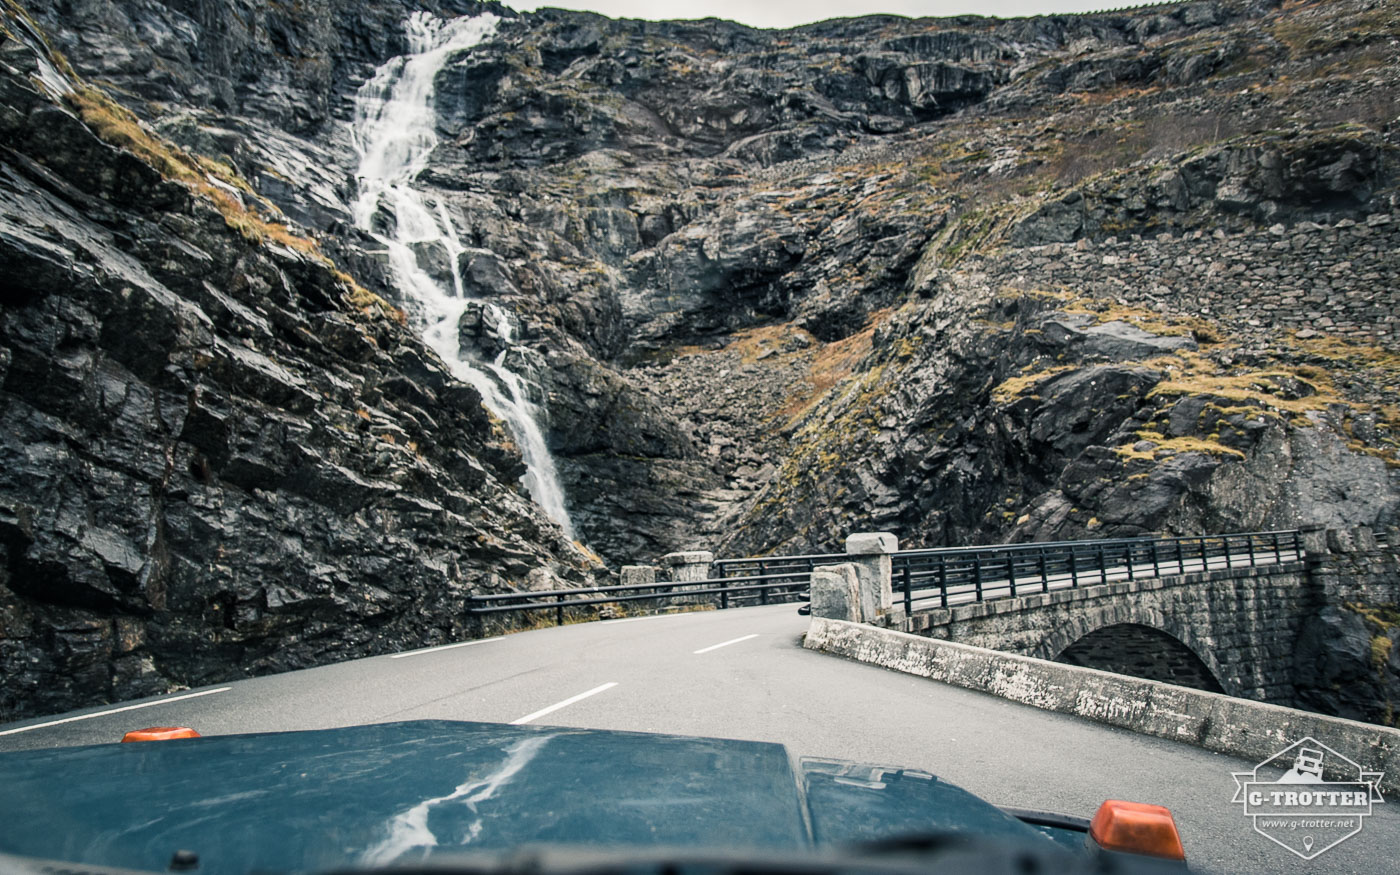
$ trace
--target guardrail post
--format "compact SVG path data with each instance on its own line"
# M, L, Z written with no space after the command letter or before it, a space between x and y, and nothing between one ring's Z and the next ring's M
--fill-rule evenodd
M667 569L670 581L674 583L701 582L708 579L710 567L714 561L714 554L709 551L684 551L664 555L660 561L662 566ZM673 587L672 594L684 593L685 587ZM686 600L672 600L671 604L686 604Z
M661 558L661 565L669 570L669 575L672 582L690 582L707 580L708 570L714 559L714 553L707 551L687 551L667 554Z
M642 587L656 587L658 567L654 566L633 565L635 566L622 566L619 571L619 584L623 586ZM619 607L623 603L613 606L604 606L600 611L600 616L607 616L608 612L617 615ZM665 600L658 600L653 603L656 609L660 610L665 604Z
M867 615L865 611L866 594L857 565L851 563L814 567L811 572L810 583L811 616L853 622L867 622L874 619L873 615Z
M1038 567L1042 585L1042 593L1049 593L1049 584L1047 570L1045 551L1043 547L1038 550Z
M1294 538L1294 549L1304 555L1302 556L1320 557L1327 554L1326 531L1324 526L1316 524L1308 524L1300 527Z
M898 540L894 534L885 532L851 534L846 538L845 547L850 564L855 566L860 576L862 601L867 610L867 622L890 614L893 605L892 578L892 554L898 550Z
M641 587L654 585L656 581L658 568L654 566L621 566L619 574L619 584L625 586L634 586Z

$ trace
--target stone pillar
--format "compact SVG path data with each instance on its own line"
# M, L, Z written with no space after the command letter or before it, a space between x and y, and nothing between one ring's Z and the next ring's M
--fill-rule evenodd
M832 619L863 623L866 619L862 604L862 596L859 572L854 564L848 563L830 566L820 566L813 569L810 580L811 617Z
M707 551L689 551L668 554L662 557L661 564L669 570L670 580L674 582L686 582L708 580L710 567L714 560L714 553Z
M866 622L874 622L889 615L892 608L892 555L898 548L897 536L888 532L855 533L847 537L845 547L850 563L854 565L860 578L862 603Z
M1327 535L1325 528L1321 525L1312 524L1300 526L1301 540L1306 556L1306 561L1313 566L1323 560L1328 552Z
M658 599L654 601L638 601L604 605L599 608L599 616L610 619L626 616L630 613L639 612L646 613L659 610L668 604L668 600ZM624 586L647 587L657 583L657 566L621 566L619 573L619 584Z
M714 553L707 551L687 551L668 554L661 558L661 565L668 570L669 579L673 582L696 582L708 579L711 565L714 560ZM677 587L672 590L678 597L657 603L659 605L681 606L700 604L712 601L718 603L719 596L689 596L681 595L687 590L695 587Z
M1333 553L1351 553L1356 552L1356 545L1353 538L1353 532L1349 529L1326 529L1326 548Z
M1379 549L1379 546L1374 529L1368 526L1357 526L1352 531L1352 539L1358 551L1367 552L1373 552Z
M619 578L620 585L629 586L646 586L655 584L658 570L656 566L621 566Z

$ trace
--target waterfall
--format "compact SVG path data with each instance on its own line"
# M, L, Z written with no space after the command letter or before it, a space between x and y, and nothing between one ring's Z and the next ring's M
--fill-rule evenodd
M467 306L459 259L463 249L444 205L439 200L433 209L412 186L437 144L433 98L435 76L453 53L475 46L493 34L499 19L491 14L443 20L421 11L412 13L405 24L410 53L388 61L357 91L352 137L360 158L358 173L359 194L352 208L355 223L384 245L395 282L405 297L417 303L425 341L443 358L457 378L477 388L488 409L503 421L519 446L528 471L522 480L533 500L573 538L573 532L558 475L522 379L504 366L505 351L492 362L476 362L459 348L458 322ZM412 244L439 244L447 252L452 274L450 288L419 266ZM500 337L508 348L515 339L505 311L485 301L486 315L498 324ZM391 210L395 219L391 233L375 233L372 220L384 206Z

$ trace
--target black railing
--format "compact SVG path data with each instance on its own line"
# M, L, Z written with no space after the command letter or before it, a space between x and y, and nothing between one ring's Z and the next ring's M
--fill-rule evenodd
M726 579L741 575L791 574L796 573L809 574L816 566L833 564L845 558L844 554L811 554L807 555L741 558L716 560L711 566L711 576L717 579Z
M1171 574L1272 564L1303 559L1302 535L1294 530L1177 538L1076 541L978 547L901 551L892 557L894 593L902 598L906 614L924 608L971 602Z
M721 609L751 605L764 605L806 597L810 576L810 569L801 572L757 574L693 581L671 581L650 583L518 592L469 596L467 613L477 616L516 611L554 611L556 625L564 624L567 610L610 604L667 600L696 604L699 597Z
M961 548L937 548L900 551L892 554L893 592L901 598L907 614L920 609L1155 576L1277 563L1303 559L1301 536L1296 530L1189 537L1068 541ZM807 598L812 569L853 559L844 553L723 559L713 562L708 580L675 581L469 596L468 614L478 616L517 611L554 611L556 624L564 624L567 610L601 605L673 600L696 605L700 597L719 608L768 604Z

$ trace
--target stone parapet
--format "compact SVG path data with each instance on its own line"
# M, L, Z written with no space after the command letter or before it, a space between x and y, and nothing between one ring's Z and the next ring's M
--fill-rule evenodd
M1370 527L1356 527L1349 529L1313 529L1305 532L1304 538L1309 554L1309 574L1319 587L1327 604L1338 605L1349 602L1360 602L1372 604L1400 604L1400 533L1393 527L1377 531Z
M1111 673L849 622L813 617L803 645L808 649L834 654L1022 703L1258 762L1305 737L1315 738L1372 770L1385 772L1381 787L1389 791L1400 790L1400 730Z

